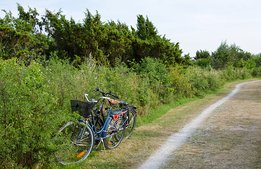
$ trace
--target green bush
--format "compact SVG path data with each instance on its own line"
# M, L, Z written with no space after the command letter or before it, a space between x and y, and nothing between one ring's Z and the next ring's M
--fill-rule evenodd
M28 66L17 64L15 59L0 62L0 79L2 79L0 85L0 121L1 119L0 128L1 139L0 144L1 149L0 154L0 161L4 163L8 161L12 163L21 167L26 166L31 167L37 163L46 163L52 160L52 156L49 155L55 150L55 146L52 143L51 139L59 124L69 118L66 110L59 109L58 97L50 93L53 89L41 65L33 62ZM4 166L4 168L9 168L12 166Z
M182 67L176 66L177 67L170 68L171 87L174 97L178 98L185 97L192 97L194 94L191 83L190 83L188 78L185 75L184 69Z
M160 103L167 103L169 102L172 95L171 88L170 75L168 70L165 64L163 64L161 60L147 57L148 58L143 59L141 63L134 66L134 71L141 76L142 79L147 79L149 82L149 86L148 88L152 89L152 90L158 97L159 104Z
M191 86L192 90L191 94L192 93L195 96L202 96L209 92L209 91L213 91L219 88L224 84L224 80L222 79L222 75L221 71L219 71L211 69L204 69L197 67L191 67L186 70L186 72L185 77L189 79L188 80Z
M202 96L208 91L209 87L208 80L205 76L205 73L203 69L195 67L191 67L187 69L186 74L186 78L187 76L192 87L192 92L193 92L195 96Z
M255 77L261 77L261 67L257 67L252 70L252 75Z
M208 89L212 91L213 91L220 88L225 82L224 81L221 76L222 76L222 75L220 71L217 71L212 69L207 72L205 72L205 76L208 81Z
M238 79L246 79L251 77L251 71L249 69L243 68L235 68L231 66L228 67L222 71L222 78L226 81L232 81Z

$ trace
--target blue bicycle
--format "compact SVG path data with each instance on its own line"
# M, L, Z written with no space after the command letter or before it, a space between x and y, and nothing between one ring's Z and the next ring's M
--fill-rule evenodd
M98 146L102 143L106 149L111 149L116 148L120 144L124 137L129 137L132 132L136 122L136 108L133 106L129 106L127 102L117 100L112 98L117 98L119 97L110 93L103 92L99 89L95 90L103 95L97 100L88 100L88 94L85 94L86 102L84 102L77 100L71 100L72 111L76 111L80 113L84 118L76 121L72 121L68 122L63 126L60 129L54 139L57 146L58 146L55 155L57 159L61 164L66 165L80 162L88 157L94 146ZM127 132L125 135L125 130Z

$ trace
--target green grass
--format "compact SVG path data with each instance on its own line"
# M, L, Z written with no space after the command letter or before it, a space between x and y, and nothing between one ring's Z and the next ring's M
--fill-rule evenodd
M137 127L142 125L150 123L159 118L163 115L167 113L170 110L177 107L178 106L183 105L185 104L193 101L198 99L200 98L195 97L193 98L183 98L176 100L173 101L168 104L166 104L162 105L157 108L153 110L148 114L143 116L138 116L137 119Z

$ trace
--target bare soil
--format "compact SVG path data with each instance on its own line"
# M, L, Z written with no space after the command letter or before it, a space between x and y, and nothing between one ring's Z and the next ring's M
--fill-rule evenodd
M200 127L194 134L178 151L173 153L169 158L169 161L164 168L238 168L246 169L249 168L261 168L261 81L244 85L238 93L214 112Z

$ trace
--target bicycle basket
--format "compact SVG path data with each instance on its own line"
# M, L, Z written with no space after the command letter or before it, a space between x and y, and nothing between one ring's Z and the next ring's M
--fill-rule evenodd
M77 112L82 116L86 118L88 118L91 114L92 108L93 108L95 104L81 101L77 100L71 100L71 108L72 112Z

